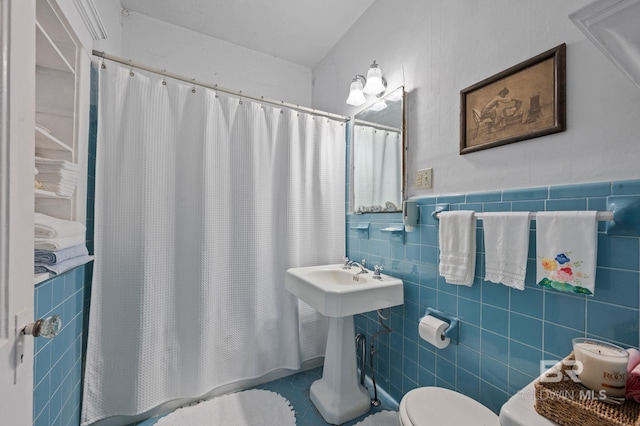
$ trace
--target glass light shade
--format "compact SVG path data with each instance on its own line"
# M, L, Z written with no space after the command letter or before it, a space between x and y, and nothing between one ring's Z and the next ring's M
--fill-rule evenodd
M385 91L385 87L382 80L382 72L378 65L374 62L368 70L366 80L366 84L363 89L364 93L372 95L377 95Z
M387 103L383 100L380 100L371 105L370 109L374 111L380 111L388 107Z
M347 104L355 106L359 106L365 103L366 99L363 92L363 83L359 78L355 78L352 82L350 86L350 90L348 98L346 101Z

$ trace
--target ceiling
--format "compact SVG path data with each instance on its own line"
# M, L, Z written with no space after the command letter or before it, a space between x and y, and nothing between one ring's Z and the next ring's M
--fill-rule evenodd
M180 0L120 0L123 8L260 52L309 68L317 65L361 15L376 0Z

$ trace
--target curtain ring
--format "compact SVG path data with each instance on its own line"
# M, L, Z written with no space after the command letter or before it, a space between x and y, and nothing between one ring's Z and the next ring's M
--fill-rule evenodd
M135 74L134 73L132 68L133 68L132 64L132 60L130 58L129 63L130 67L130 71L129 73L130 77L134 77Z
M166 69L163 70L162 78L163 76L162 81L162 85L165 86L167 85L165 74L166 73Z
M192 79L194 83L193 84L191 92L192 90L192 94L193 92L195 95L196 91L196 83L195 85L196 79L194 78Z
M240 89L239 94L239 105L243 105L242 96L242 92Z

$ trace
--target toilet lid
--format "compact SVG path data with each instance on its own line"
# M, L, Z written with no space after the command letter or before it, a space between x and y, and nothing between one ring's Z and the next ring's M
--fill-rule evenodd
M406 415L414 426L431 425L450 425L499 426L498 416L482 404L464 395L445 388L435 387L421 387L408 392L403 399Z

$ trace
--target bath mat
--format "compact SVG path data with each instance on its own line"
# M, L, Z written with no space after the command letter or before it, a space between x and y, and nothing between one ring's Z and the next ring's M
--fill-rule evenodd
M155 425L162 426L212 426L216 425L253 426L296 426L296 421L294 412L288 400L277 393L269 391L253 389L232 394L220 396L191 406L178 409L167 416L160 419Z
M398 411L382 411L375 414L369 416L364 419L360 422L356 423L357 424L353 426L391 426L400 425L399 416Z

